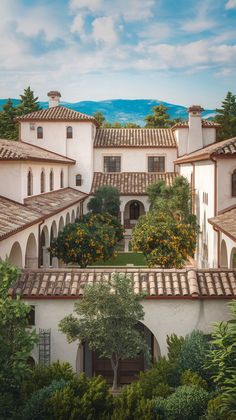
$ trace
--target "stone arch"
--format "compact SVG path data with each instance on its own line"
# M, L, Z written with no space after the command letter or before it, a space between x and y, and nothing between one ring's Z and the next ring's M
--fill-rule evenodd
M38 267L38 263L37 244L36 239L34 234L32 233L31 233L28 238L26 247L25 258L25 267L28 268L36 268Z
M112 377L112 369L110 365L110 360L103 358L99 358L96 352L92 352L89 348L86 342L79 345L77 352L76 363L76 369L77 373L85 372L86 376L90 377L96 374L100 374L105 377L108 382L111 383ZM120 385L129 383L136 379L139 372L144 370L148 368L148 364L145 361L143 354L133 359L128 359L121 361L119 374L120 378ZM148 327L139 321L138 325L138 329L142 330L146 339L146 341L150 348L153 361L160 357L160 348L158 343L154 335Z
M80 215L80 207L78 206L76 210L76 218L79 219Z
M236 247L235 247L231 250L230 263L230 268L232 269L236 269Z
M48 248L50 244L48 227L45 225L42 230L40 237L40 266L47 267L49 266L49 253Z
M61 232L64 228L65 224L64 226L64 221L63 216L61 216L59 222L58 228L58 232Z
M20 242L16 242L12 245L9 257L9 260L10 264L11 264L18 267L23 267L23 260L21 247L19 243Z
M124 209L124 221L125 227L129 227L131 228L136 224L139 217L145 214L145 208L143 203L139 200L131 200L127 202Z
M220 261L220 267L224 268L228 268L228 260L227 249L225 240L222 240L221 244Z
M71 216L71 223L74 223L75 221L75 212L73 209Z
M66 215L66 220L65 224L68 225L70 222L70 215L68 211Z
M53 242L51 241L57 237L57 226L55 220L54 220L51 226L50 233L50 244ZM58 267L58 260L55 256L54 258L50 253L50 266L54 267L54 268Z

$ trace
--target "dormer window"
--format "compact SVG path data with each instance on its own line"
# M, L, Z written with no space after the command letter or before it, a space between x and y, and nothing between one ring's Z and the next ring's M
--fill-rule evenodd
M82 184L82 175L81 174L77 174L76 177L76 186L81 186Z
M67 139L69 139L73 138L73 128L70 126L69 125L66 129L66 135Z
M29 169L27 177L27 195L30 196L33 194L33 176L32 171L33 170Z
M50 191L53 191L54 187L54 174L52 169L50 172Z
M39 126L38 128L37 126L37 139L43 139L43 127Z
M236 169L235 169L232 175L232 196L235 197L236 197Z

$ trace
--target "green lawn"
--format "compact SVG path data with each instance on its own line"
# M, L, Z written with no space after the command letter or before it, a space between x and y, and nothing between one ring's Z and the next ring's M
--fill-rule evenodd
M132 264L135 266L145 266L147 265L146 260L143 254L142 253L138 253L130 252L129 253L121 252L114 258L112 258L104 262L103 261L99 262L97 262L92 266L125 266L128 264Z

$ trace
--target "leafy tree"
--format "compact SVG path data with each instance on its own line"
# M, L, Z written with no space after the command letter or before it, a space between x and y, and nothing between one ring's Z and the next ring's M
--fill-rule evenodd
M104 114L100 111L96 111L98 112L95 112L94 111L93 116L96 120L98 122L99 126L102 126L103 124L106 120Z
M106 213L104 214L93 214L93 213L82 217L74 223L66 225L63 231L59 232L58 237L53 240L50 249L51 254L57 257L67 263L75 263L83 267L90 265L99 260L105 261L115 255L115 245L123 238L123 230L117 219Z
M218 140L222 140L234 137L236 136L236 95L235 95L230 92L228 92L225 99L222 102L222 107L216 110L215 122L219 123L221 125L220 129L218 133Z
M100 357L108 357L110 360L114 375L113 380L113 390L117 390L117 373L119 361L123 359L135 357L141 352L147 352L147 346L142 335L135 327L138 321L144 319L144 312L142 306L139 301L141 296L134 294L132 280L126 275L115 273L109 282L103 280L93 285L87 285L84 290L83 298L75 305L75 312L76 316L72 314L66 317L60 322L59 327L62 332L66 334L69 343L78 339L82 342L87 341L90 349L97 351Z
M8 296L8 291L11 284L16 280L18 273L17 269L5 262L0 263L0 354L0 385L1 393L0 400L1 414L3 418L8 418L8 415L14 410L19 399L21 381L30 374L30 369L27 364L27 360L37 340L35 332L28 329L28 317L31 307L22 302L19 298L13 299Z
M211 351L209 353L209 359L208 366L213 375L212 379L219 389L221 397L221 413L225 415L236 415L236 366L235 362L236 358L236 301L234 300L229 305L231 309L233 317L232 321L216 323L212 335L213 338Z
M145 118L146 123L145 127L148 128L168 128L172 126L173 124L167 112L168 108L162 104L155 106L152 108L153 114L151 115L147 115Z
M102 186L95 192L94 197L91 198L87 205L88 209L94 213L107 213L117 217L119 213L120 205L120 196L118 191L116 187L110 186Z
M17 112L15 107L13 107L13 102L11 99L7 99L9 100L3 105L3 111L0 112L0 138L13 140L17 140L18 138L18 128L15 119L17 115Z
M126 128L140 128L140 125L136 124L137 123L128 122L126 123L125 123L123 127Z
M17 108L18 115L23 115L28 113L37 111L41 109L38 101L38 97L34 97L34 93L29 86L25 90L24 88L24 93L19 97L21 98L20 103Z

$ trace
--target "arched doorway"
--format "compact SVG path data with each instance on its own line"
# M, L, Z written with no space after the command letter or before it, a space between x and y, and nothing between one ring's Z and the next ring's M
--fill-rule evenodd
M44 226L42 232L41 231L40 244L40 266L45 267L49 267L49 261L50 257L48 249L49 247L49 232L47 226Z
M222 240L221 244L221 248L220 263L220 267L224 268L228 268L228 262L227 249L226 244L224 240Z
M31 232L27 241L25 257L25 267L28 268L38 268L38 260L37 249L37 245L35 237L36 236L32 233Z
M13 265L13 266L22 267L23 267L23 262L22 251L19 242L15 242L12 247L10 252L9 259L9 263Z
M230 264L230 268L235 269L236 269L236 248L233 248L231 252Z
M96 351L91 351L86 342L80 346L77 355L77 373L85 372L86 376L91 377L94 375L102 375L106 379L109 384L111 384L113 379L113 373L110 360L104 357L99 357ZM118 371L118 384L119 386L131 383L135 380L140 372L148 368L148 363L143 354L131 359L120 360ZM141 323L138 323L137 328L143 333L150 350L152 361L157 360L160 355L160 349L157 340L149 329Z
M124 210L124 220L125 228L132 228L137 222L140 216L144 215L145 214L145 210L144 205L141 201L136 200L132 200L127 203Z

